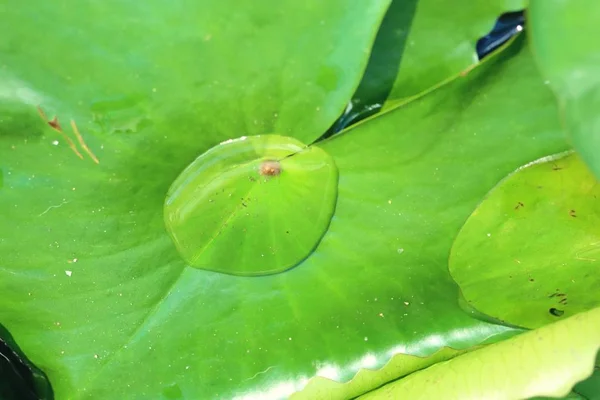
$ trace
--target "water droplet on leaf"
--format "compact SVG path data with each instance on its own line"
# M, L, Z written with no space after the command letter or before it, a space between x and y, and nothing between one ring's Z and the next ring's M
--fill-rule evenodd
M239 275L260 275L281 272L298 264L314 250L327 230L335 208L337 193L338 172L333 160L327 153L315 146L306 146L295 139L276 135L261 135L223 142L202 154L183 171L169 189L164 206L164 216L167 229L183 259L192 267Z

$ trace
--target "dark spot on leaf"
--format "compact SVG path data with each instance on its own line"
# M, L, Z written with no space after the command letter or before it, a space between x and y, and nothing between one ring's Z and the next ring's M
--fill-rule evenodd
M515 210L517 210L522 207L524 207L524 204L522 202L518 202L516 206L515 205Z
M549 311L550 314L554 316L559 317L563 315L564 313L564 311L556 308L550 308Z
M534 279L532 278L529 279L530 282L534 282Z
M577 217L576 212L574 209L572 209L569 211L569 215L572 217Z
M57 130L61 131L62 129L58 119L55 115L54 118L51 120L50 120L47 122L49 126Z

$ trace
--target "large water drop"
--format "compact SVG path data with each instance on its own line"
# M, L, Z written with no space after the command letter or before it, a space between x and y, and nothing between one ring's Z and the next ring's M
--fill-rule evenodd
M337 195L338 172L333 160L326 152L315 146L307 146L292 138L275 135L261 135L230 140L214 147L201 155L184 170L169 189L164 208L167 229L184 260L192 267L239 275L260 275L281 272L298 264L314 250L327 230L334 211Z

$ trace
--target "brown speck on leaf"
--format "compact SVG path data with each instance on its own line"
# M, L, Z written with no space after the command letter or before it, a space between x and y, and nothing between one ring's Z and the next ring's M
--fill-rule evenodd
M577 217L576 212L574 209L572 209L569 211L569 215L572 217Z
M281 164L277 161L264 161L261 165L259 171L261 175L266 176L276 176L280 175L281 171Z
M516 206L515 205L515 210L517 210L522 207L524 207L524 204L522 202L518 202Z
M55 116L52 120L48 121L48 123L51 127L55 129L55 130L62 131L62 129L59 122L57 117Z
M42 108L38 104L37 109L39 114L43 121L47 123L50 127L56 131L61 134L61 135L65 140L73 152L81 159L83 159L83 155L79 152L71 138L63 131L58 119L55 115L52 120L49 120Z

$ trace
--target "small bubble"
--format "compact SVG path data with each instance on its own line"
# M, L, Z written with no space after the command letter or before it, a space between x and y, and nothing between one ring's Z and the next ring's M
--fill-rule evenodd
M398 248L397 250L398 254L402 254L404 251L404 249L402 248Z
M368 341L368 337L364 337L364 341Z
M59 144L59 141L57 140L55 140L51 143L56 146L57 145Z
M72 275L72 271L68 270L65 270L65 274L69 277L73 276Z

